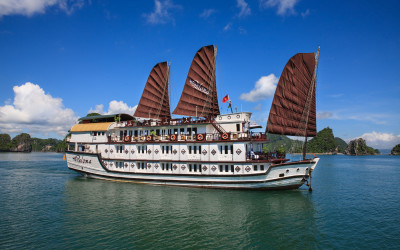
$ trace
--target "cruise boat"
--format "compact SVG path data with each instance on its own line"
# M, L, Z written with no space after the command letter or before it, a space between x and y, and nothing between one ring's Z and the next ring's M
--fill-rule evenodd
M139 183L214 188L239 189L295 189L311 181L311 175L320 158L307 159L305 146L302 160L290 161L284 154L275 152L263 152L263 146L268 143L267 133L298 136L311 137L316 136L316 103L315 98L317 69L319 53L299 53L292 57L286 65L279 80L271 108L265 132L253 132L254 128L261 127L250 120L252 113L244 112L221 114L218 103L216 80L216 47L212 45L200 48L195 55L189 70L180 100L172 114L183 117L178 119L171 117L169 101L169 79L170 65L166 62L157 63L151 71L139 103L134 115L122 114L80 117L79 122L70 129L71 135L68 139L69 146L66 156L68 167L88 177L111 180L120 180Z

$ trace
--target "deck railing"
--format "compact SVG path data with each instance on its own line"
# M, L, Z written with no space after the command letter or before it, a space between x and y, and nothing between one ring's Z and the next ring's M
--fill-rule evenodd
M121 143L144 142L198 142L207 141L205 142L214 141L231 141L248 140L255 141L259 140L266 141L267 139L265 133L259 132L254 133L252 132L233 132L224 134L214 133L195 134L187 135L183 134L163 135L155 135L127 136L108 136L108 143Z

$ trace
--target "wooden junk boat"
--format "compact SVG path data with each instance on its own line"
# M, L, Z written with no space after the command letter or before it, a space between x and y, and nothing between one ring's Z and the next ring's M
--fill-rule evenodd
M170 65L166 62L157 63L151 71L134 116L123 114L94 116L80 118L80 123L73 126L70 131L69 146L66 156L68 167L88 177L113 180L117 179L141 183L214 188L243 189L297 189L311 178L311 174L318 162L319 158L307 159L303 152L303 159L298 161L290 161L282 154L261 152L264 144L268 143L267 133L298 136L311 137L316 136L316 103L315 96L318 59L319 53L298 53L287 62L279 80L271 108L265 133L251 133L250 112L243 112L220 114L216 86L216 47L209 45L198 50L193 60L178 104L172 114L185 116L181 119L171 119L168 93Z

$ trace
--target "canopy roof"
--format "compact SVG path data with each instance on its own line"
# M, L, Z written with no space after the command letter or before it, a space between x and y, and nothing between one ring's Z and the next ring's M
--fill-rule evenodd
M114 123L112 122L104 122L100 123L95 123L77 124L75 125L71 128L70 132L80 132L99 131L107 131L110 125Z
M111 115L107 115L89 116L79 118L79 121L88 122L115 122L114 117L120 117L120 121L134 120L133 116L126 114L109 114Z

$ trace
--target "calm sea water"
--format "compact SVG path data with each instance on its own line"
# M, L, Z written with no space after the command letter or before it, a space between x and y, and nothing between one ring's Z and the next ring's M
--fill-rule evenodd
M1 153L0 158L0 249L41 248L90 248L94 249L117 248L216 248L277 249L352 248L365 249L369 248L400 249L400 157L390 156L366 156L362 157L336 156L322 156L313 176L313 192L309 193L306 187L290 191L234 191L146 185L87 179L69 170L61 154L43 153L17 154Z

